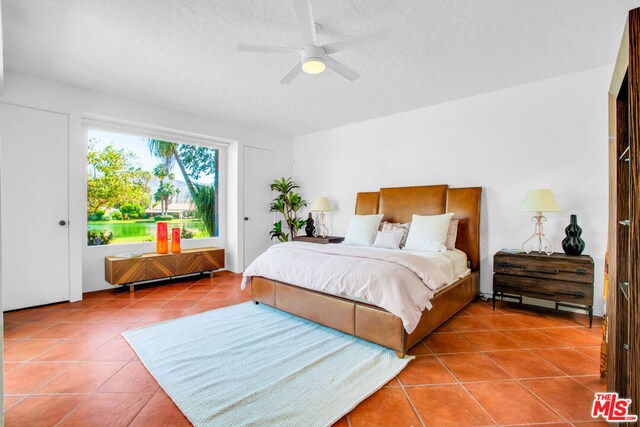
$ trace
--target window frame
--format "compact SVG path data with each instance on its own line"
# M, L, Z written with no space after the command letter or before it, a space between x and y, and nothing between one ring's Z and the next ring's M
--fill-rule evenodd
M96 130L123 134L140 137L164 140L176 143L213 148L218 150L218 236L190 239L183 241L183 246L202 246L197 242L210 244L224 242L227 236L227 185L228 163L228 148L234 141L195 133L170 129L156 126L140 124L127 121L88 114L82 115L83 143L85 148L84 165L85 174L84 184L85 188L84 209L84 230L85 236L88 229L88 223L86 219L87 203L88 164L87 159L89 131ZM134 245L144 245L148 246L150 242L130 242L111 245L107 245L111 247ZM84 245L90 248L96 248L101 246Z

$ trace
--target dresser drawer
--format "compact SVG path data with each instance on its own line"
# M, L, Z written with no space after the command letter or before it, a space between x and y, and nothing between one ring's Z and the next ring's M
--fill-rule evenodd
M585 284L578 282L571 282L559 280L545 279L500 274L494 274L493 292L500 292L516 294L536 298L551 300L557 300L579 304L592 305L593 299L593 288L592 284Z
M593 263L589 257L570 257L560 254L550 256L544 255L528 255L497 253L494 258L494 273L506 274L511 275L533 277L544 279L578 282L592 284L594 278Z

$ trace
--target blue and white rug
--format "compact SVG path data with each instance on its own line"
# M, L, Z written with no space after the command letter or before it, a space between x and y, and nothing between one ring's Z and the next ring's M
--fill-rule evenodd
M191 422L197 426L328 426L337 421L399 373L411 359L398 359L393 351L263 305L255 305L249 302L124 332L123 336L132 346L145 366Z

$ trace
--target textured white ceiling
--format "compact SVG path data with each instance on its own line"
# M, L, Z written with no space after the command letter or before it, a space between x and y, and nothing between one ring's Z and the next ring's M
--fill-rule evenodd
M301 75L290 86L278 83L296 62L298 57L236 52L236 43L251 43L290 46L301 46L301 37L290 0L3 0L5 63L7 69L198 114L297 135L421 107L612 63L616 54L627 11L640 5L638 0L311 0L316 20L321 26L319 41L325 43L382 29L393 31L390 40L334 55L363 76L352 83L330 71L318 76Z

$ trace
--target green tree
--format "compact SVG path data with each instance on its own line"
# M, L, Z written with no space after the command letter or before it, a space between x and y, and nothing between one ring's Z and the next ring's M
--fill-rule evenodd
M94 149L97 142L94 138L89 144L88 163L88 215L94 214L99 211L111 208L117 208L124 203L134 203L146 208L150 201L150 191L148 184L151 178L151 174L141 169L134 154L123 150L119 150L110 145L101 150Z
M198 206L199 201L205 203L205 199L201 195L198 198L198 184L194 183L203 174L207 175L211 174L214 178L212 195L215 199L211 201L213 204L213 222L215 226L214 234L211 236L217 235L218 201L218 192L214 190L218 189L218 150L216 149L185 144L178 144L166 141L148 138L147 143L152 154L157 157L163 160L169 171L176 162L185 182L192 200L196 206L197 211L204 211L208 209L208 206Z
M214 185L216 185L218 166L218 150L213 148L198 146L183 144L179 144L178 151L189 175L194 180L198 180L202 174L214 176Z
M218 218L219 204L218 191L214 191L218 189L218 162L219 150L212 148L185 144L181 144L178 149L186 169L193 180L198 180L202 174L213 176L213 191L214 215L215 232L211 236L217 235L217 222L215 218Z
M144 217L145 213L145 209L138 204L134 203L125 203L120 206L119 210L122 215L124 219L136 219Z
M174 178L173 174L169 172L169 167L167 163L160 163L154 169L154 175L158 178L160 182L159 186L154 195L154 200L161 203L161 215L167 215L168 206L170 198L176 194L176 188L171 182ZM163 181L168 178L167 182Z
M162 215L166 216L167 215L169 200L175 193L176 190L174 185L170 182L163 182L156 191L154 195L154 200L161 203Z
M195 197L195 189L192 180L186 170L178 149L178 144L171 142L148 138L147 141L151 154L163 160L167 171L170 171L175 162L178 166L192 198L193 200Z
M207 185L195 184L196 188L196 195L194 202L197 211L202 220L205 227L210 237L216 236L216 223L215 219L216 209L216 200L217 200L215 188L211 185Z

